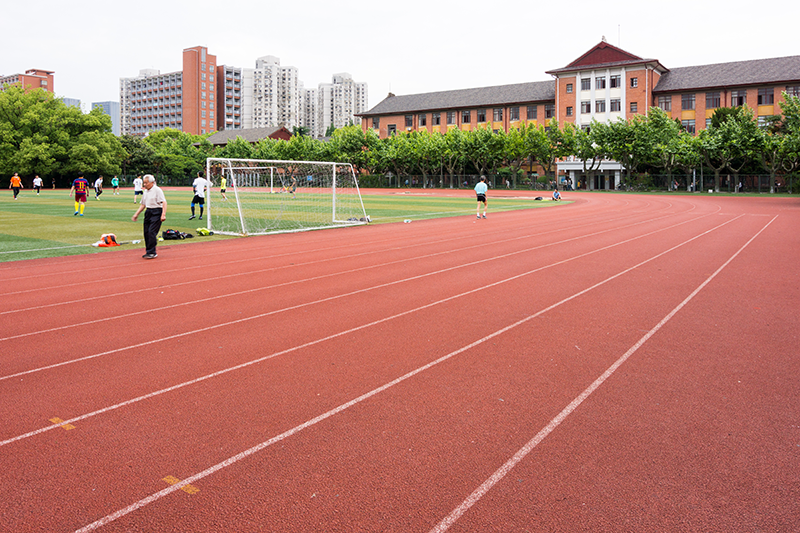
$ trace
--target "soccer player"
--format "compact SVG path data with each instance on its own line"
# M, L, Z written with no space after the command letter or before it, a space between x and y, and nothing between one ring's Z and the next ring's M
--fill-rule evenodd
M119 180L117 176L114 176L111 181L111 182L113 189L113 195L119 195Z
M75 209L74 216L78 215L82 217L83 216L89 187L88 181L84 178L82 172L78 178L74 180L70 192L71 197L74 193Z
M14 200L16 200L18 196L20 189L24 187L21 182L21 179L16 171L12 177L11 176L9 189L13 189Z
M143 182L141 176L137 176L133 181L134 189L134 203L138 203L137 196L143 194Z
M200 214L199 219L202 220L203 216L204 205L206 185L209 183L202 176L202 172L198 172L197 178L193 182L194 197L191 203L191 215L189 220L195 219L195 204L199 204L200 208Z
M98 200L103 191L103 177L101 176L100 175L94 183L94 187L96 195L95 197L97 201Z
M37 175L36 175L33 181L33 186L36 191L36 193L38 196L43 185L43 182L41 178Z
M487 202L486 193L488 189L485 176L481 176L480 180L474 189L476 193L477 197L477 218L480 219L481 218L480 211L481 203L483 203L484 209L483 218L485 219L488 217L486 216Z
M221 177L220 186L220 192L222 197L224 201L227 201L226 192L227 178L224 176Z

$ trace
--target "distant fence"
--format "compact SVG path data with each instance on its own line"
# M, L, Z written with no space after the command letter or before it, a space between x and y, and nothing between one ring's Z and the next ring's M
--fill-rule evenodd
M715 186L713 173L697 173L692 182L692 177L684 174L661 175L649 174L639 174L628 177L623 173L615 190L632 191L706 191L710 189L721 192L729 192L770 193L770 175L740 174L737 182L732 175L725 174L720 176L720 187ZM363 175L359 177L359 186L363 188L466 189L474 188L480 178L478 174L462 175L408 175L398 176L388 174L384 175ZM488 174L487 178L490 188L497 189L532 190L552 190L556 186L554 180L534 176L515 177L498 174ZM775 192L800 194L800 175L796 174L776 176ZM557 189L588 190L595 190L593 177L578 176L572 184L565 184L563 175L558 178Z

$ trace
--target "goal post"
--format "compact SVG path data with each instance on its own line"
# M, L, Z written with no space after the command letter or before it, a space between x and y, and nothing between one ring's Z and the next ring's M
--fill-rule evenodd
M208 158L206 162L206 178L210 183L206 196L207 228L216 233L234 235L260 235L273 233L305 231L317 229L365 224L369 222L361 196L356 175L351 164L343 163L217 158ZM221 191L224 184L224 197Z

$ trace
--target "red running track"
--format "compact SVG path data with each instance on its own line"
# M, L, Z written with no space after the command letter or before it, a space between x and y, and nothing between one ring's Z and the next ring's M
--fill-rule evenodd
M395 532L560 531L797 531L800 514L800 387L798 380L800 203L795 199L574 194L575 204L543 209L425 221L164 247L156 261L142 261L139 250L3 264L0 303L0 531Z

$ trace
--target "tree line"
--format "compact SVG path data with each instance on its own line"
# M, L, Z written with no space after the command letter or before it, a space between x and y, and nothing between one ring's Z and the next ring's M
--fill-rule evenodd
M35 174L45 179L57 178L66 185L80 172L90 177L152 173L174 183L188 183L197 172L205 169L206 157L282 160L331 161L351 163L364 177L365 184L382 184L387 175L397 180L411 176L433 183L455 185L463 175L506 175L527 180L535 167L540 180L554 180L557 162L571 156L582 162L585 175L591 176L605 159L620 162L625 170L624 183L636 183L651 174L684 175L701 168L713 174L715 187L719 188L722 174L733 174L735 184L742 173L767 173L774 191L777 176L793 173L800 169L800 98L784 94L784 101L780 103L782 114L767 118L760 126L749 107L719 108L714 112L709 126L695 135L685 130L680 123L655 106L647 114L609 123L593 122L587 130L554 120L545 125L525 124L508 132L479 128L467 132L454 128L443 134L417 130L380 139L374 131L354 125L333 131L329 141L315 140L297 131L290 140L265 139L253 145L239 137L225 146L214 147L206 139L211 135L194 135L171 129L156 131L143 138L128 136L115 137L111 132L111 119L96 108L86 115L40 89L27 92L11 86L0 94L0 173L5 181L15 172L30 180Z

